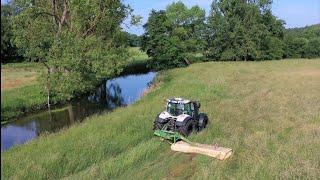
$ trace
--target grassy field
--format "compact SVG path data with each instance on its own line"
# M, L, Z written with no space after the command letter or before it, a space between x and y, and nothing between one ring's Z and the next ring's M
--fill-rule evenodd
M54 179L58 178L75 179L167 179L175 178L186 179L317 179L320 175L320 93L320 59L313 60L291 60L256 62L214 62L194 64L187 68L176 69L167 71L159 77L163 83L134 104L125 108L120 108L110 113L92 117L84 122L55 134L44 136L25 145L15 147L8 151L1 153L1 175L3 179ZM222 146L233 148L235 153L231 158L224 161L219 161L206 156L179 153L171 151L169 144L153 136L152 125L156 114L163 110L166 97L181 96L187 98L200 100L202 105L201 111L207 113L210 120L207 128L200 133L191 135L190 139L195 142L212 144L217 143Z
M9 119L23 114L27 112L30 112L41 109L46 105L47 100L45 94L41 90L42 88L37 81L37 77L42 73L40 72L44 70L40 64L34 63L10 63L1 66L1 123L5 122ZM136 71L141 71L145 69L146 64L148 57L144 52L140 51L138 47L129 48L130 58L127 62L128 65L125 68L128 73L134 73L133 69Z
M42 66L36 63L13 63L9 64L1 65L1 121L3 122L8 119L22 114L25 112L30 111L41 108L42 105L46 103L46 98L41 93L41 88L37 82L37 78L43 69Z
M35 85L33 84L37 83L36 79L42 69L41 65L36 63L9 63L11 64L6 64L1 66L1 91L5 90L9 90L26 86Z

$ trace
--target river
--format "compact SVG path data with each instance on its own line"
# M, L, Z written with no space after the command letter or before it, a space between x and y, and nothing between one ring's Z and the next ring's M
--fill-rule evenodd
M17 119L1 126L1 151L7 150L17 144L23 144L45 133L51 133L59 131L60 129L69 127L75 123L81 122L86 118L94 114L98 114L102 112L109 111L121 106L127 106L139 100L143 93L150 85L157 74L154 72L150 72L143 74L137 74L127 75L108 80L104 82L97 88L95 92L82 98L75 99L68 104L61 107L56 107L50 111L44 111L28 115Z

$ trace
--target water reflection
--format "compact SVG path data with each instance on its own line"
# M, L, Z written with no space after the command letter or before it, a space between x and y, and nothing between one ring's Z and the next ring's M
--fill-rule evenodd
M111 83L113 84L110 84L106 92L106 96L107 104L108 107L113 108L125 105L125 102L123 96L121 95L121 91L122 92L120 87L119 84L115 83Z
M46 111L30 115L7 124L1 127L1 152L11 147L16 144L22 144L35 138L44 133L51 133L67 127L77 122L80 122L87 117L93 114L100 113L103 111L110 110L120 106L126 106L138 100L144 90L149 86L156 74L155 72L148 72L150 73L135 75L129 75L117 78L104 82L101 86L97 88L95 92L83 98L74 100L64 107L57 107L50 112Z

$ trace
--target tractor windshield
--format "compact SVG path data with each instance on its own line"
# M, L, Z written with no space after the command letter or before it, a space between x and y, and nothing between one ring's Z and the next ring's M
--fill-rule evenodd
M169 102L167 105L167 112L172 115L175 116L179 116L179 115L183 114L184 110L184 104L176 103Z

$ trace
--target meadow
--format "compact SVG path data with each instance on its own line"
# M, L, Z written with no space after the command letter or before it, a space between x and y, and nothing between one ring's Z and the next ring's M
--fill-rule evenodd
M1 65L1 123L2 123L9 119L23 114L29 111L33 111L41 108L45 105L46 101L46 97L42 93L41 88L37 80L38 76L42 73L43 69L40 64L27 62L22 63L12 63Z
M20 145L1 153L1 178L6 179L121 179L169 179L173 178L186 179L317 179L320 175L320 94L320 59L306 60L296 59L285 60L254 62L210 62L193 64L186 68L173 69L161 72L157 79L157 85L139 101L127 107L117 109L112 112L90 117L82 123L56 133L43 136L24 145ZM191 141L210 144L217 143L221 146L232 148L234 152L232 157L224 161L220 161L203 155L185 154L171 151L169 144L153 136L152 126L155 115L164 109L165 99L172 97L182 97L201 101L200 111L208 114L209 120L208 127L201 132L190 136Z

